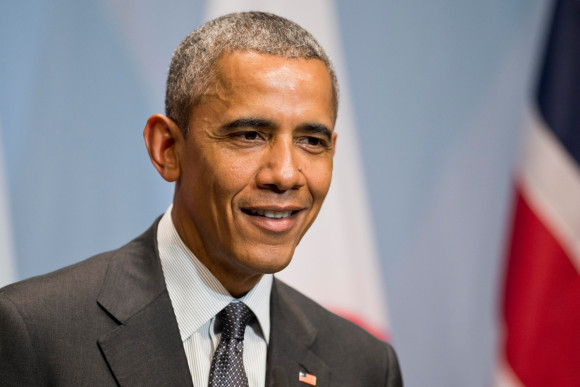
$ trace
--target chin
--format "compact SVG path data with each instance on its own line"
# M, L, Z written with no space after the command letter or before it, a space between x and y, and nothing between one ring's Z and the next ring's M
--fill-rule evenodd
M263 249L249 257L244 262L245 266L251 268L251 270L262 274L273 274L282 270L288 266L292 259L294 251L293 247L290 252L286 250L282 252L277 249Z

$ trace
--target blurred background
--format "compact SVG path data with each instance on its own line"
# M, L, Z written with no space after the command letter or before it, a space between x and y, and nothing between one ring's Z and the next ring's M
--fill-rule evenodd
M340 45L340 70L357 139L353 140L360 167L354 184L365 185L357 202L366 202L376 251L380 288L388 314L388 335L398 352L407 386L492 386L499 343L498 326L506 249L513 197L513 178L521 151L524 117L529 106L551 12L551 2L544 0L432 1L338 1L324 1L326 14L312 15L312 7L304 3L297 12L333 26L335 44ZM141 134L148 115L163 111L165 79L171 55L180 40L206 20L214 4L201 0L99 0L84 2L69 0L24 0L0 4L0 195L0 231L4 232L0 277L2 284L47 272L123 244L145 230L170 204L173 187L161 180L150 163ZM338 121L338 153L343 147ZM267 1L256 1L257 7L268 7Z

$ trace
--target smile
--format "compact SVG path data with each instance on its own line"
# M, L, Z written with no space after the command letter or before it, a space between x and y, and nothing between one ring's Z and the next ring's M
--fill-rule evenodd
M253 216L262 216L267 218L276 219L280 219L289 217L294 213L297 211L284 211L262 210L243 210L243 212Z

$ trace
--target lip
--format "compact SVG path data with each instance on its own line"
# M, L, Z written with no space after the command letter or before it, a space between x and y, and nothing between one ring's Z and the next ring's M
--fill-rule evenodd
M298 223L299 219L304 214L305 207L294 205L283 206L277 205L261 205L257 206L253 206L242 208L241 211L245 219L261 229L269 232L282 233L290 230ZM251 214L257 212L266 212L269 211L281 213L288 212L292 213L289 216L281 218L270 218L265 216Z

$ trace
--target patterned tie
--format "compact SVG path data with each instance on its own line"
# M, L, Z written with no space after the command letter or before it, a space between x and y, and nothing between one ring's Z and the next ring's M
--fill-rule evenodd
M209 381L209 387L248 387L248 379L243 364L243 344L245 328L255 314L242 302L232 302L217 314L217 318L221 320L223 328L220 342L214 354L210 370Z

